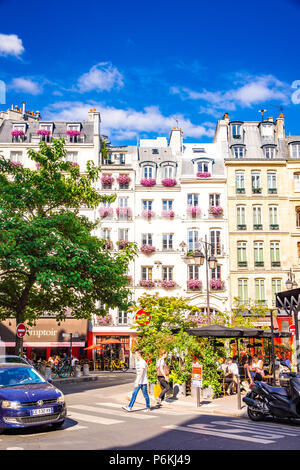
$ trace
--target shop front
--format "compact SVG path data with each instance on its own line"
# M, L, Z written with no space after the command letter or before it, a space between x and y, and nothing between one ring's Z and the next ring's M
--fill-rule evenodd
M51 356L59 356L63 358L64 354L71 355L80 359L86 356L84 349L87 343L88 320L84 320L68 319L58 324L54 318L42 318L36 321L36 326L31 326L27 325L27 329L26 334L23 339L23 348L27 357L34 360L47 360ZM15 354L15 345L16 323L15 319L9 319L0 323L0 339L5 350L5 354Z
M135 340L136 334L132 334L132 332L118 331L94 331L89 333L89 341L88 339L89 346L94 345L101 346L101 349L96 349L88 351L88 358L94 360L96 369L103 370L108 369L112 360L116 362L120 361L124 361L130 368L134 367L134 358L131 352L132 347Z

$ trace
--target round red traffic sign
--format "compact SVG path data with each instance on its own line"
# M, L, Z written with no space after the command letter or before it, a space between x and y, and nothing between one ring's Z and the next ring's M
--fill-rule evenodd
M145 310L141 309L137 311L135 318L137 323L141 326L141 325L145 325L149 324L151 320L151 316Z
M25 324L21 323L17 325L16 329L16 333L19 338L23 338L25 336L26 332L26 328Z
M293 335L295 335L295 324L291 324L289 327L289 332Z

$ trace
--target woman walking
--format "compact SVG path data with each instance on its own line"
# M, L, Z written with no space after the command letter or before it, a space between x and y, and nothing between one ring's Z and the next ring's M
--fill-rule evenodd
M160 406L165 397L165 395L170 389L168 374L169 376L169 370L167 366L166 365L165 360L167 356L167 351L163 350L160 350L160 353L159 358L157 362L157 378L161 386L162 390L159 396L156 401L158 406L159 404Z

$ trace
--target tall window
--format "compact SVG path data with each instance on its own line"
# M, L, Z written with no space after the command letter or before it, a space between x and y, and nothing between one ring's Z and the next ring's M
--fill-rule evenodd
M296 207L296 227L299 228L300 228L300 207Z
M141 269L141 276L142 280L152 280L152 267L143 266Z
M71 162L76 162L77 164L78 160L78 152L70 152L68 151L66 155L66 161Z
M194 207L198 206L198 194L188 194L187 198L187 202L188 206L192 206Z
M294 191L300 191L300 173L294 173Z
M244 206L237 206L237 224L238 228L244 228L246 225L246 207Z
M238 279L238 296L241 303L247 303L248 301L248 279Z
M277 188L277 177L276 172L268 172L267 174L267 178L268 192L276 192Z
M163 234L162 238L163 246L163 250L172 250L173 248L173 234Z
M188 279L191 280L198 280L199 278L199 266L197 265L189 265L188 268Z
M254 259L255 265L263 265L264 263L264 253L263 242L254 242Z
M128 206L128 198L120 197L119 200L119 207L122 208L127 208Z
M188 233L188 251L193 251L198 249L199 247L199 234L198 230L189 230Z
M257 190L261 188L260 172L253 171L251 174L252 185L252 189L255 190Z
M276 304L276 293L281 292L282 288L282 280L280 279L272 279L272 305L275 306Z
M121 325L127 325L128 323L128 315L127 311L123 311L119 310L118 313L118 324Z
M153 178L154 176L154 168L151 166L144 166L143 169L143 177L146 178Z
M278 212L278 206L269 206L269 224L271 229L277 229L279 225Z
M245 176L244 171L238 171L235 173L235 177L236 191L239 192L245 192Z
M254 229L261 228L262 228L262 210L261 206L253 206L253 223Z
M128 236L129 230L127 229L121 228L123 229L119 229L119 240L124 240L128 241Z
M174 178L174 170L175 170L173 166L169 165L168 166L164 166L162 169L162 177L165 178Z
M142 202L142 206L143 210L152 210L152 206L153 202L152 200L143 200Z
M209 197L209 205L214 207L219 206L220 206L220 194L210 194Z
M18 151L11 151L10 154L10 160L13 162L18 162L22 163L22 152Z
M242 265L246 266L247 264L247 242L242 241L237 243L237 255L238 265Z
M165 211L172 210L173 208L173 200L163 200L162 203L162 210Z
M255 282L255 299L257 302L264 303L265 301L265 280L263 279L256 279Z
M162 279L168 281L173 280L173 267L169 267L163 266L162 271Z
M207 162L198 162L197 165L197 171L202 173L205 172L209 172L209 163Z
M221 255L221 234L220 230L211 230L210 233L210 241L212 248L211 247L212 255Z
M111 229L105 228L103 228L102 231L102 238L106 240L111 240Z
M296 143L298 144L291 144L291 156L294 158L300 158L300 143Z
M241 134L241 125L239 124L235 124L231 126L232 128L232 134L233 138L240 138Z
M211 270L211 277L212 279L221 280L221 265L217 265L216 268Z
M124 165L125 163L125 154L120 154L120 164Z
M275 241L277 242L271 242L270 245L271 265L280 265L280 242Z
M242 146L234 146L233 149L233 154L234 158L238 159L240 158L244 158L245 154L245 148Z
M153 238L152 240L152 234L142 234L142 245L152 245Z

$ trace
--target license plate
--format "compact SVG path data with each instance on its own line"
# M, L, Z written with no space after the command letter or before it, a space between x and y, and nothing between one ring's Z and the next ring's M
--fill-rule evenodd
M45 415L49 414L53 414L53 408L43 408L39 409L35 409L30 411L31 416Z

